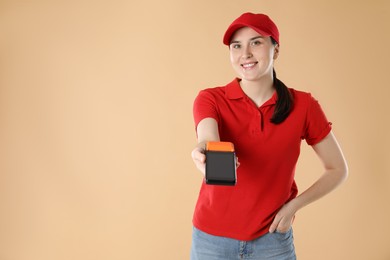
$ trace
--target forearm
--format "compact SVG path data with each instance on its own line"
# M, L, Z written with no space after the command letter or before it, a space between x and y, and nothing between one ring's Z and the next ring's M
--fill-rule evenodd
M202 153L205 151L206 147L206 143L209 141L219 141L219 137L218 128L217 122L213 119L209 118L205 118L207 119L204 119L198 124L197 129L197 140L198 142L194 150L198 151Z
M346 179L348 174L348 167L346 161L334 135L331 131L321 142L313 146L314 150L322 161L325 171L323 175L310 187L295 199L294 203L296 204L297 210L317 200L332 191Z
M191 155L194 162L197 168L201 171L204 176L205 174L205 165L206 157L204 153L206 148L206 143L209 141L219 141L219 137L218 128L217 122L213 119L211 118L208 118L204 119L198 124L197 129L198 143L192 151Z
M341 168L339 169L326 170L324 174L310 187L301 194L291 201L283 206L279 211L275 217L273 222L270 227L269 232L273 233L276 229L281 232L287 232L291 225L294 219L296 212L304 207L309 204L319 199L329 193L333 190L344 181L347 175L347 171Z
M332 191L337 187L343 182L344 182L347 176L347 169L330 169L325 171L323 175L311 186L303 192L292 201L290 202L294 205L295 211L296 211L321 198Z
M277 214L270 228L270 232L277 230L288 230L292 223L296 212L311 203L319 199L329 193L342 183L347 178L348 172L348 167L341 150L332 132L331 132L319 143L313 146L313 148L323 163L324 169L325 170L322 176L310 187L294 199L289 202L282 207Z

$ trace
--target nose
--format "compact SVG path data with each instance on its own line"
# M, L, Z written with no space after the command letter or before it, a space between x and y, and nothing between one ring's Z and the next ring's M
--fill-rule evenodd
M249 46L247 46L243 48L243 51L242 56L244 59L248 59L252 57L253 57L253 55Z
M246 53L248 54L244 54L243 57L243 58L248 59L254 56L250 53Z

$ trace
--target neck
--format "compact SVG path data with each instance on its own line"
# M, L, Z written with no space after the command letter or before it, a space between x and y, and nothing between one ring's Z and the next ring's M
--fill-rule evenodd
M240 82L241 87L244 93L259 107L272 97L273 94L275 90L273 84L273 75L268 76L270 77L266 77L256 81L250 81L243 79Z

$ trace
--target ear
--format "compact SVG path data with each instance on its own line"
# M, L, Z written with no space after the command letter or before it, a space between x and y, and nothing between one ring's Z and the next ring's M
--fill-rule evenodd
M274 53L273 58L275 61L278 57L279 53L279 44L276 44L274 48Z

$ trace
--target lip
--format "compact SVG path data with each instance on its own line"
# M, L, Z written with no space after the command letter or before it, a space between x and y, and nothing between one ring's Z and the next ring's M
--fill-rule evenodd
M259 62L246 62L248 63L244 63L240 65L243 69L248 70L249 70L255 67L258 63Z

